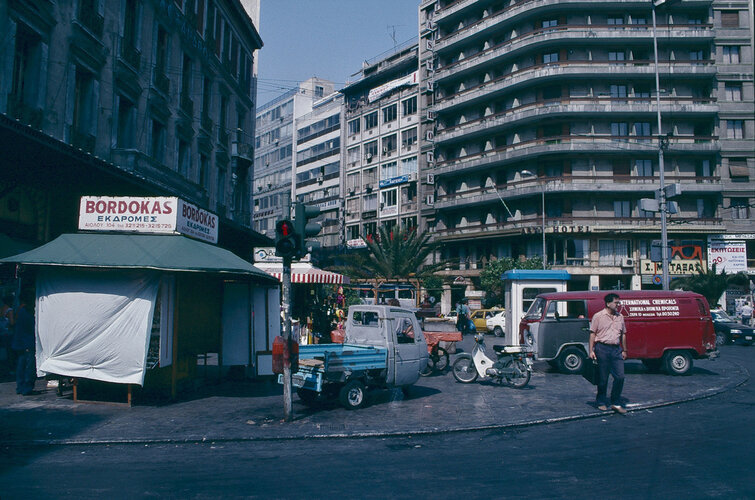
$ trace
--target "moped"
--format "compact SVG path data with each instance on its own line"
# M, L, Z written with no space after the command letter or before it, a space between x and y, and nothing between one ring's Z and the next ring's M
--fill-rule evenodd
M475 345L471 354L467 353L460 354L455 361L452 368L454 378L460 383L470 383L475 381L478 377L491 379L494 383L507 385L517 388L522 388L527 385L531 377L533 352L525 346L512 346L494 345L493 349L497 355L494 361L485 354L486 348L483 335L478 333L475 337Z

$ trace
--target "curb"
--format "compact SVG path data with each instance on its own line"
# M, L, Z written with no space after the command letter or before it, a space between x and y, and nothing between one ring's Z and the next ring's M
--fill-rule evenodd
M306 439L354 439L384 437L425 436L446 433L475 432L497 430L518 429L550 424L568 422L615 415L614 412L591 411L572 415L505 424L493 424L477 426L446 428L440 428L412 431L385 431L321 434L311 434L280 436L239 437L234 438L201 436L176 439L152 438L118 439L63 439L12 441L0 441L0 445L5 447L24 446L50 447L55 446L127 445L146 445L221 443L288 441ZM742 366L734 362L745 374L742 380L721 386L709 388L685 398L668 401L660 401L632 404L626 407L628 413L686 403L716 396L741 386L750 381L750 373Z

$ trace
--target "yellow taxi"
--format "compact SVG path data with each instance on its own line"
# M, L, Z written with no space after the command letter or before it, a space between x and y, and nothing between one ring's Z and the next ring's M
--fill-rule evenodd
M475 310L471 312L471 318L474 324L477 331L482 333L488 331L487 320L503 310L502 308L492 308L488 309L481 309Z

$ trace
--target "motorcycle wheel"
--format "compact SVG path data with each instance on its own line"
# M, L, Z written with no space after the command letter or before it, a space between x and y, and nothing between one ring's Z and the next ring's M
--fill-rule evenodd
M478 376L474 363L471 357L467 356L460 356L453 364L452 369L454 378L459 382L464 383L470 383L475 381Z
M514 370L514 374L507 374L505 377L508 384L509 385L515 388L523 388L530 382L531 374L525 362L521 360L509 360L504 365L504 370Z

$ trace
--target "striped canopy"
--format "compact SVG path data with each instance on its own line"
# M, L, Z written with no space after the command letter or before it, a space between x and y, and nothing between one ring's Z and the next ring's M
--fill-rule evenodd
M349 279L340 274L316 268L308 263L293 263L291 270L291 283L335 284L349 283ZM255 267L264 271L282 281L282 263L270 263L260 262L255 264Z

